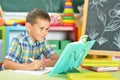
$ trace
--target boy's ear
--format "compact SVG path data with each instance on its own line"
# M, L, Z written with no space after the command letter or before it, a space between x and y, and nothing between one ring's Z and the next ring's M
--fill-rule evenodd
M29 23L25 23L26 28L28 32L31 31L31 24Z

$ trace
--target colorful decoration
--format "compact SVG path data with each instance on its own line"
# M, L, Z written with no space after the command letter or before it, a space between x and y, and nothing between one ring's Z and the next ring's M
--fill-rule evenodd
M0 17L0 26L3 26L4 24L4 19Z
M12 26L23 25L24 27L26 20L27 19L14 19L16 18L13 19L5 20L5 25L8 26Z
M50 26L61 26L61 22L62 18L61 18L60 14L52 14L51 16L50 14L51 21Z
M62 25L65 26L70 26L74 27L75 25L74 13L72 5L72 1L70 0L66 0L63 13L64 15L63 14Z
M4 24L3 13L3 12L0 4L0 26L3 26Z

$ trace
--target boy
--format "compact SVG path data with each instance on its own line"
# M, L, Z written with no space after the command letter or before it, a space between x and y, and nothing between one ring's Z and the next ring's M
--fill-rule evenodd
M6 56L3 64L5 69L22 70L38 70L43 68L47 66L47 67L54 66L54 65L56 62L58 58L58 56L51 48L48 44L48 43L45 38L48 33L50 22L50 18L48 14L44 11L38 8L36 8L34 9L28 13L27 17L26 18L26 24L25 22L26 29L27 31L21 34L14 38L13 39L10 47ZM46 58L50 58L50 61L46 61L46 62L41 61L41 54L43 54ZM35 60L33 61L31 61L31 58Z

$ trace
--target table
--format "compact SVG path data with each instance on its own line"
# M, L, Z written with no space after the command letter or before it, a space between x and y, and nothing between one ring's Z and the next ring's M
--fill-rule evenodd
M48 76L48 74L38 75L26 74L13 72L12 70L6 70L4 71L0 71L0 80L9 80L7 79L12 80L68 80L66 74L59 74L55 75L52 77ZM120 71L118 72L110 72L111 75L119 80L120 80ZM83 72L85 73L86 72L92 72L84 69L80 69L80 72L84 73Z

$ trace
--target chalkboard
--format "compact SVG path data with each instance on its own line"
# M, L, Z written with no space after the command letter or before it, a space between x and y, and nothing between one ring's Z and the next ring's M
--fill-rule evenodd
M4 11L11 12L27 12L34 8L42 8L48 12L57 12L62 13L64 8L64 4L66 0L0 0L0 4L2 7ZM78 12L77 7L78 5L82 5L84 2L84 0L72 0L74 12L78 13L76 12Z
M82 34L87 34L89 36L89 40L96 40L96 42L93 47L93 49L92 47L93 53L92 52L91 50L91 54L94 54L92 53L98 54L102 54L115 55L119 55L120 57L120 0L85 0L83 18L83 25L82 32L83 30ZM112 54L113 53L115 54Z

